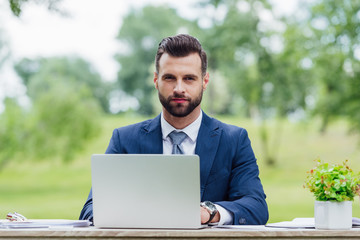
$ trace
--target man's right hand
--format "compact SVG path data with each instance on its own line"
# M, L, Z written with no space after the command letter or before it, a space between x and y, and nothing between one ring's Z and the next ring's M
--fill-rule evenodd
M201 211L200 210L201 216L201 224L205 224L210 218L210 214L207 210L206 208L202 207L200 207ZM220 216L219 212L217 212L213 219L212 218L211 223L215 223L220 221Z

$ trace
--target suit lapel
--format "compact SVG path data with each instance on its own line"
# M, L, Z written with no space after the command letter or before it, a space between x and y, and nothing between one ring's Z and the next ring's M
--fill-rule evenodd
M139 141L141 141L140 148L140 153L149 154L163 154L162 134L160 120L160 114L156 117L146 122L141 128L139 134Z
M195 152L200 158L200 165L201 173L200 177L201 183L201 197L202 197L206 183L210 173L215 157L219 144L220 139L221 131L215 121L209 117L203 112L203 117L202 122L197 139L196 147Z

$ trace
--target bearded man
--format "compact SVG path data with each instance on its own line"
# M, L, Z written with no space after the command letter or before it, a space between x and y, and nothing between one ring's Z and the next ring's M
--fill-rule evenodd
M268 219L268 210L262 185L259 176L259 171L247 132L245 129L223 123L206 115L201 108L202 95L209 83L209 75L207 71L207 56L200 43L196 38L185 34L180 34L175 36L165 38L160 42L155 59L156 67L153 80L162 106L162 112L155 118L131 125L115 129L106 152L108 154L197 154L200 158L200 165L201 201L199 208L202 224L227 224L236 225L240 224L255 225L264 225ZM92 191L81 212L80 219L88 219L93 221L92 206ZM184 138L180 145L173 149L172 134L182 134Z

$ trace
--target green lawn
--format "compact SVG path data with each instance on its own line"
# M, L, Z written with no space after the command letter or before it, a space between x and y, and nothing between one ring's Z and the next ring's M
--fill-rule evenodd
M306 125L302 123L291 123L287 121L281 122L282 130L280 135L277 123L271 122L267 124L271 130L269 138L273 144L269 149L274 150L278 149L276 166L267 166L262 158L262 153L259 138L259 127L250 120L233 117L220 117L225 122L244 127L248 130L258 162L260 169L260 176L266 193L270 214L270 222L290 220L296 217L312 217L314 199L308 191L302 187L306 172L315 165L313 160L319 157L325 161L332 162L341 162L348 159L352 168L356 171L360 171L360 149L356 136L347 135L346 123L339 122L330 126L327 133L322 135L318 131L318 122L312 122ZM40 162L30 162L25 159L15 160L0 172L0 219L5 217L8 212L15 211L19 212L30 218L56 218L77 219L88 194L91 185L90 166L90 157L92 153L101 153L105 151L114 128L143 120L144 118L136 117L108 116L103 119L102 134L88 144L87 148L72 162L67 164L60 163L56 158ZM359 198L356 198L353 205L353 216L360 217L360 207ZM278 135L280 136L280 140L274 137Z

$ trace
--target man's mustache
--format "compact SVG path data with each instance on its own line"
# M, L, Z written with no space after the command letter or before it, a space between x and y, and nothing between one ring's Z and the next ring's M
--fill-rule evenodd
M179 98L187 100L190 100L190 98L188 98L184 95L182 94L178 94L176 93L168 97L168 100L170 100L174 98Z

